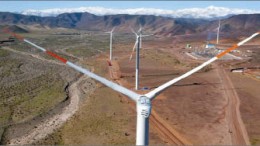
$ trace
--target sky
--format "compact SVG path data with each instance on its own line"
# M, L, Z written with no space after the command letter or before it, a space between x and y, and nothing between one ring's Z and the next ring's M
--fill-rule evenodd
M260 10L260 1L0 1L0 11L11 12L19 12L30 9L37 9L39 10L55 8L72 8L83 7L96 6L108 8L118 8L122 9L127 8L155 8L162 9L175 10L187 8L202 8L210 6L233 8L245 9Z

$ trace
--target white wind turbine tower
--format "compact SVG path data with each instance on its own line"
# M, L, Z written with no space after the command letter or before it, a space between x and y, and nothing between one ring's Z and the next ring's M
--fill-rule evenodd
M125 95L131 99L136 102L137 109L137 113L136 136L136 145L148 145L149 139L149 118L151 111L152 106L151 105L151 101L158 95L163 91L177 82L189 76L215 61L231 51L242 45L250 40L256 36L260 34L260 32L258 32L245 39L237 44L236 44L212 58L193 69L184 74L165 83L155 89L151 91L146 94L138 94L124 87L106 79L93 73L88 70L81 67L45 49L33 43L28 40L23 38L23 37L13 33L8 30L4 29L4 32L12 35L21 41L25 42L44 52L53 57L59 60L70 67L96 80L100 82L114 90L120 93Z
M143 38L142 33L142 28L141 25L138 31L140 35L140 48L142 48L142 36Z
M113 29L111 31L107 32L104 32L110 34L110 60L111 62L113 58L112 55L112 46L113 36L113 32L115 28L114 26Z
M136 38L135 44L134 45L133 50L130 56L129 61L131 61L133 54L136 48L136 67L135 82L135 90L138 90L139 88L139 71L140 57L139 59L140 54L140 50L142 42L141 38L142 40L142 36L143 37L151 36L153 34L147 35L143 35L142 32L142 28L140 27L137 33L131 28L131 31L135 34Z
M219 38L220 26L220 19L219 22L217 30L217 39L216 43L218 44L219 42Z

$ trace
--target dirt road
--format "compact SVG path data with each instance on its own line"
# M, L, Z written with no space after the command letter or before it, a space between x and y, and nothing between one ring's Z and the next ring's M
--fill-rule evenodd
M226 111L226 117L228 121L229 127L229 129L228 129L231 136L232 141L232 145L250 145L250 144L247 132L245 128L245 126L241 118L241 116L239 108L240 104L240 100L234 87L229 77L226 72L222 67L219 66L217 67L221 82L223 82L221 84L223 85L224 93L228 100L228 105Z
M217 62L214 66L217 70L223 91L223 96L225 96L227 100L227 106L225 110L225 115L228 122L228 125L229 129L227 129L230 135L232 145L250 145L250 144L247 132L244 124L241 117L240 110L240 100L233 84L228 75L223 67L221 67Z

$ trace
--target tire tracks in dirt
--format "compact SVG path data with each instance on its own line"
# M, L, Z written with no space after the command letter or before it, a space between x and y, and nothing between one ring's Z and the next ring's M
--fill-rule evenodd
M231 80L227 74L224 68L222 67L221 66L222 63L217 63L213 64L217 70L218 76L219 74L219 79L221 83L223 90L224 93L223 94L226 98L227 99L227 103L223 108L223 112L224 118L228 119L227 120L229 129L226 130L228 130L230 134L231 140L232 145L250 145L250 143L246 129L241 117L240 111L239 106L240 108L240 101L239 97Z
M193 145L185 139L175 130L168 124L167 124L165 120L164 120L159 116L155 110L152 110L152 112L150 116L150 121L152 125L156 130L160 136L163 141L167 142L167 144L172 145L172 144L177 145Z
M240 100L239 98L232 82L224 69L218 65L217 64L217 68L219 75L221 81L223 86L224 94L226 96L228 103L227 107L226 108L226 117L228 121L229 128L229 132L231 137L232 143L232 145L250 145L250 144L247 132L244 124L242 120L239 108L240 106Z

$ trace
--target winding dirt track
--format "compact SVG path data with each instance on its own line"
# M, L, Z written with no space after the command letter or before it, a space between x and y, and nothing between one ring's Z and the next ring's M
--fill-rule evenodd
M224 90L225 96L227 97L228 101L228 105L226 111L226 117L228 121L229 127L229 132L231 136L232 141L232 145L250 145L250 144L247 132L243 122L241 118L241 116L239 108L240 104L240 100L231 81L229 77L224 69L218 66L219 67L217 67Z
M70 85L68 89L69 93L70 101L69 105L64 108L62 112L62 113L52 116L54 117L49 118L37 125L37 128L35 128L26 134L21 137L15 138L16 139L11 139L8 144L13 145L24 145L31 144L38 141L39 140L44 138L55 131L55 130L59 128L69 119L75 114L79 107L80 97L80 88L77 87L83 82L89 79L87 76L82 76L75 81ZM10 51L24 55L28 55L41 60L51 63L59 65L65 65L60 63L53 60L48 60L41 57L40 56L27 53L19 51L14 50L10 48L3 48L6 50Z
M37 128L34 129L25 135L24 136L13 139L12 138L9 142L10 145L22 145L31 144L38 141L39 140L44 138L48 135L52 133L57 129L61 127L67 120L75 114L79 107L80 95L79 97L80 91L78 87L77 87L79 83L87 79L87 77L85 76L81 76L78 80L73 83L72 84L69 88L70 104L66 107L64 109L61 114L55 115L49 119L47 119L38 125L37 124Z

